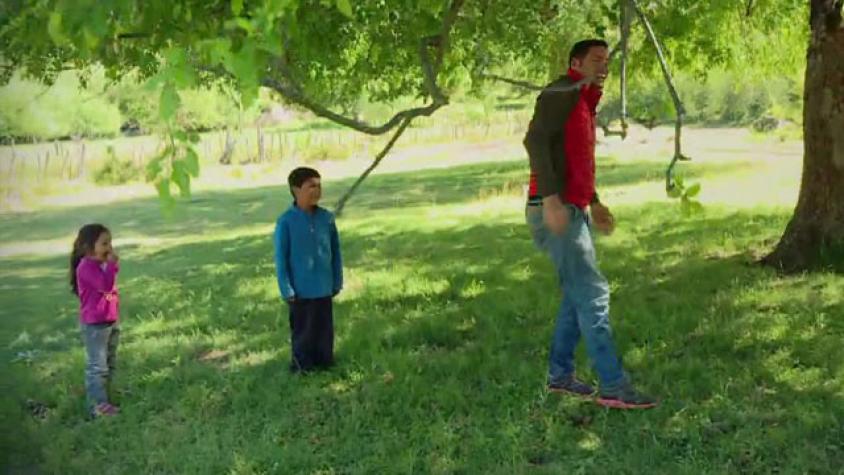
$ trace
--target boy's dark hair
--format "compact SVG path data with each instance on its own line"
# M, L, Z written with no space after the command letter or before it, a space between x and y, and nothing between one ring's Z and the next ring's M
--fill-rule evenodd
M80 229L74 242L70 258L70 265L69 280L72 293L78 295L78 285L76 277L76 270L83 257L89 252L93 250L96 242L102 233L110 233L109 229L101 224L94 223L85 225Z
M299 167L290 172L288 179L288 185L289 185L291 194L295 197L293 193L293 187L300 187L308 180L312 178L320 178L320 175L317 170L307 167Z
M590 48L597 47L609 48L608 44L605 40L599 39L585 39L587 40L582 40L575 43L570 52L569 57L569 65L570 67L572 62L575 58L582 60L588 55Z

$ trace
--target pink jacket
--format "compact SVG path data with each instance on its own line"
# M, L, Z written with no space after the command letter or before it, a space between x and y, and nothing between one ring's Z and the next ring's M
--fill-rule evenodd
M85 257L81 260L76 270L77 284L79 292L80 306L80 321L84 324L108 323L117 321L119 314L119 296L116 284L116 276L119 271L119 265L115 262L108 261L103 269L101 261Z

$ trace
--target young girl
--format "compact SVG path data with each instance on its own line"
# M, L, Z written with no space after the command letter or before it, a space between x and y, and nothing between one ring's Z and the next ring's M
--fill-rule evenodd
M109 402L109 388L115 369L115 361L119 335L118 315L119 311L119 298L116 282L116 276L119 270L118 257L111 245L111 232L102 224L88 224L81 228L74 243L70 259L70 283L72 291L80 299L80 316L81 330L87 357L85 376L85 384L89 408L93 417L115 415L119 409Z

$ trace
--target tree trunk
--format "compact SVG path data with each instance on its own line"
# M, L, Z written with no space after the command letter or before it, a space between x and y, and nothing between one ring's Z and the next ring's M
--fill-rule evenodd
M263 163L265 160L264 136L260 123L257 127L257 139L258 157L257 159L259 163Z
M217 161L222 165L227 165L231 164L233 152L234 152L235 142L231 135L230 128L226 126L225 133L225 139L224 150L221 156Z
M810 26L811 34L808 50L804 94L804 156L801 188L796 209L780 241L772 253L764 258L762 262L788 273L819 269L833 269L844 272L844 24L842 20L842 7L844 0L811 0Z

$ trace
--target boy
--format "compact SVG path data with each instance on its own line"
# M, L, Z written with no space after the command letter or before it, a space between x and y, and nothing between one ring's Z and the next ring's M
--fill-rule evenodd
M321 179L317 170L301 166L290 173L288 183L295 202L278 218L274 234L275 258L279 291L289 307L292 359L289 369L295 373L330 367L333 363L333 321L332 298L342 290L342 264L338 234L333 214L318 205L321 195Z

